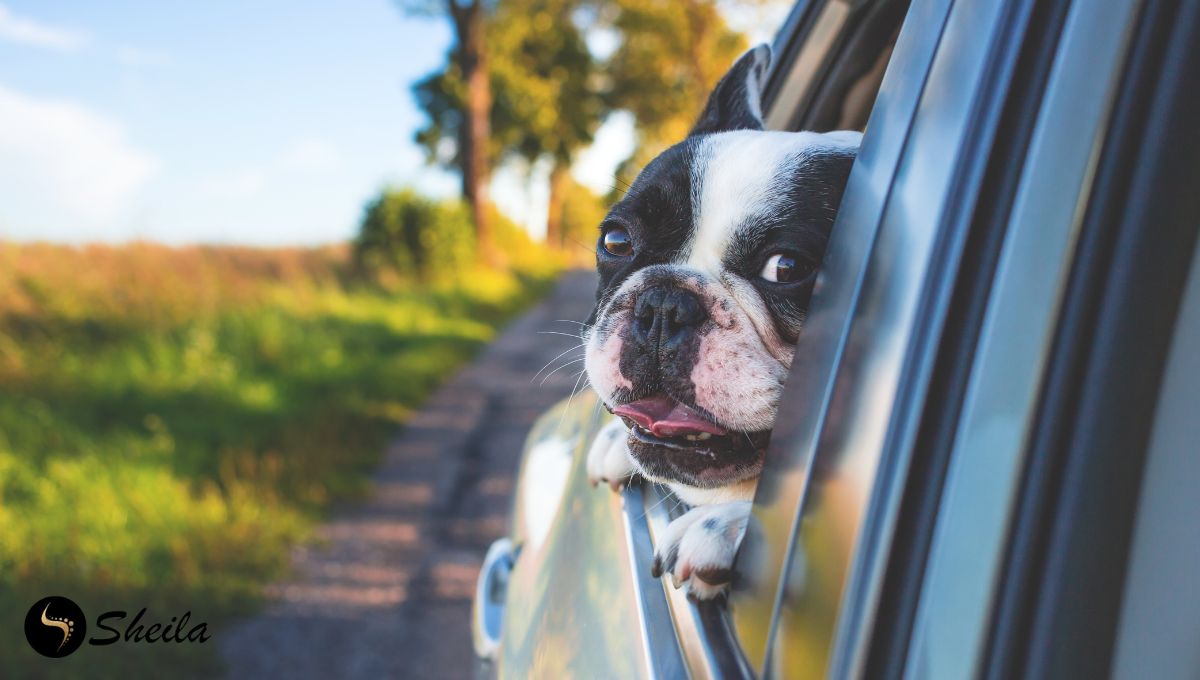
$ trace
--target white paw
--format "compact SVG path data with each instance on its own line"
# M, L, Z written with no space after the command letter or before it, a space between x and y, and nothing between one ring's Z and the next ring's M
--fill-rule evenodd
M669 524L662 537L657 541L653 569L654 577L669 574L675 587L685 587L689 595L701 600L711 599L723 594L732 578L733 561L745 531L751 510L751 501L739 501L695 507Z
M589 482L594 486L601 482L607 483L615 492L637 472L627 448L628 432L621 420L615 419L599 431L588 452L586 464Z

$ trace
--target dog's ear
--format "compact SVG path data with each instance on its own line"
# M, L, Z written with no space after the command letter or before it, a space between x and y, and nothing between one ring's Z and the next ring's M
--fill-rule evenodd
M709 133L742 129L760 130L764 128L761 105L762 90L771 58L771 51L769 45L761 44L741 56L716 86L709 98L705 108L689 135L693 136Z

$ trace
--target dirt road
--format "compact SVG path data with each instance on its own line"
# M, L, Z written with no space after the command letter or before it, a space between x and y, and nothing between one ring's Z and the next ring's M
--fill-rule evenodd
M277 601L255 617L221 634L221 651L234 678L469 678L473 665L468 624L471 597L481 560L490 541L504 533L519 451L528 428L542 411L571 392L582 363L571 364L554 373L544 384L530 378L557 355L579 341L539 330L575 335L579 326L557 320L583 320L589 313L596 285L592 273L569 273L546 300L510 325L474 362L441 388L392 443L376 475L373 493L365 502L343 510L319 530L319 543L295 552L296 578L270 587Z

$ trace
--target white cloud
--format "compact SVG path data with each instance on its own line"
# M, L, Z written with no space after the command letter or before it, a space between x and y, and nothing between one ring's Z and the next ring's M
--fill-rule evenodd
M155 172L158 164L153 157L131 145L116 122L72 102L34 97L0 86L0 163L0 195L5 202L41 205L45 222L74 221L94 225L114 220L128 211L138 191Z
M280 167L285 170L293 170L309 172L319 172L337 169L341 165L342 157L340 149L330 141L315 137L311 137L298 140L283 151L279 160Z
M245 167L216 176L206 177L195 183L194 190L203 197L215 199L240 199L263 195L267 189L288 181L298 174L314 175L335 170L341 165L342 159L341 149L333 143L317 137L305 137L297 140L286 146L267 163Z
M31 46L62 51L76 51L86 44L88 36L80 31L47 25L28 18L15 15L5 5L0 5L0 40Z
M160 50L126 45L119 45L113 49L114 56L121 65L132 67L162 67L171 63L171 57L165 52Z
M196 187L197 193L206 198L228 199L252 197L262 193L266 178L262 170L257 168L247 168L231 174L208 178L199 182Z

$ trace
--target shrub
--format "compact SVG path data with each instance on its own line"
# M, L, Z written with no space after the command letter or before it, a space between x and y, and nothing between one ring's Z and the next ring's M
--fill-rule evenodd
M370 281L388 288L396 288L411 283L463 283L469 285L485 276L479 271L475 234L469 210L461 200L451 199L438 201L423 196L410 188L394 189L388 188L367 204L359 233L352 246L357 272ZM551 275L567 264L567 257L533 241L524 229L494 209L491 220L495 244L508 268L522 274L538 277Z
M420 195L413 190L406 189L386 189L367 205L354 248L355 261L360 271L372 280L381 281L397 276L403 281L430 282L443 273L455 271L472 263L476 254L474 232L468 213L460 203L452 201L435 201Z

